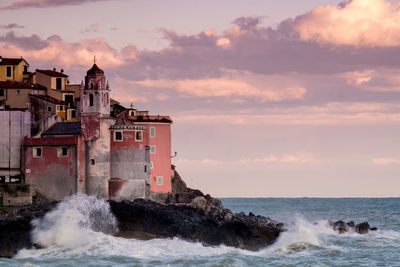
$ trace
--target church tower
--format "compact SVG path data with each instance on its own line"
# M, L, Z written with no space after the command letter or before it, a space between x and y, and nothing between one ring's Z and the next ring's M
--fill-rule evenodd
M103 70L98 67L95 60L92 68L88 70L85 79L85 83L82 82L81 89L81 133L85 147L85 151L86 193L90 195L97 195L107 199L108 197L108 186L110 175L110 126L115 123L113 118L110 118L110 89Z
M110 91L108 83L104 75L104 71L102 70L94 63L91 69L87 71L87 74L85 78L85 84L81 86L83 86L82 103L82 113L97 113L103 116L109 116L110 112Z
M94 59L94 64L91 69L88 70L85 79L85 83L82 82L81 87L81 112L82 134L85 140L88 141L97 140L100 136L100 119L109 117L110 111L110 88L103 71L96 65L96 61Z

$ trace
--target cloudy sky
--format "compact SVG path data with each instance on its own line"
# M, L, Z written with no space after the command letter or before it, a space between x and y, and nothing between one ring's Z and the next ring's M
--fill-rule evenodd
M99 66L104 69L110 82L114 98L128 106L132 101L137 109L148 110L155 114L167 114L173 117L173 149L179 155L173 160L187 184L219 197L353 197L400 196L400 2L384 0L354 0L350 1L320 0L201 0L2 0L0 6L0 54L4 57L25 57L33 68L63 68L73 82L79 83L91 65L95 54Z

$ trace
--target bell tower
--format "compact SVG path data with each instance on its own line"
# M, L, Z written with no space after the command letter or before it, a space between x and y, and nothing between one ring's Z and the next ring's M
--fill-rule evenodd
M81 84L81 124L82 134L86 142L96 140L100 137L100 122L102 118L108 118L110 114L110 90L109 85L104 74L104 71L99 68L96 63L96 59L94 57L94 63L91 69L88 70L85 78L85 82Z
M96 63L96 59L94 57L94 63L91 69L87 71L87 75L85 77L85 83L81 85L82 109L82 114L100 114L101 117L108 117L110 113L110 90L109 85L104 74L104 71L99 68Z

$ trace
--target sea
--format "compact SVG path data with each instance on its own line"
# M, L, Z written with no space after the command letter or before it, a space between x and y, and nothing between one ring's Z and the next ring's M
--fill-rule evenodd
M116 231L117 224L106 202L98 198L81 195L67 198L53 211L47 214L43 219L32 222L34 226L31 237L45 248L39 249L23 249L12 259L0 259L0 266L22 266L26 267L41 266L158 266L275 266L400 266L400 198L229 198L221 199L225 207L237 212L251 213L267 216L277 221L284 222L287 229L274 244L257 251L250 251L224 246L209 246L196 242L188 242L178 238L166 239L155 239L146 241L116 237L111 234ZM362 235L355 233L338 234L328 226L328 220L354 221L358 223L368 221L370 225L378 227L377 231Z

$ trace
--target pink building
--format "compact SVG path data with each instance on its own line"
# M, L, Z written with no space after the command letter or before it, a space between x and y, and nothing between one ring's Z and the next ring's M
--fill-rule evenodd
M171 178L173 175L173 171L171 171L171 127L172 121L169 116L149 115L147 111L138 111L134 109L127 109L118 115L118 117L129 119L133 124L142 125L147 129L144 133L145 145L149 147L150 151L151 186L151 192L159 192L166 193L171 192Z

